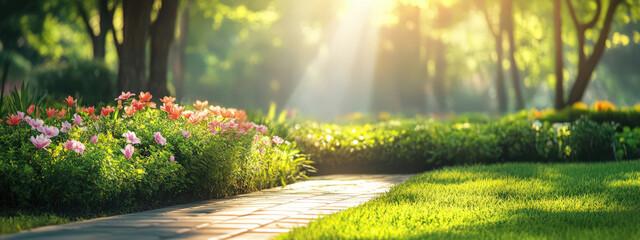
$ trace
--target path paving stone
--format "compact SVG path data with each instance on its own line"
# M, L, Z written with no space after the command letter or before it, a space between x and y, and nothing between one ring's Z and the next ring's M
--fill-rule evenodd
M215 199L201 202L178 205L149 211L95 219L67 224L43 227L24 232L0 237L0 239L35 239L52 240L83 239L226 239L230 240L249 239L270 239L293 228L306 225L310 222L325 215L341 211L361 204L388 190L392 186L403 182L414 175L327 175L289 185L223 199Z

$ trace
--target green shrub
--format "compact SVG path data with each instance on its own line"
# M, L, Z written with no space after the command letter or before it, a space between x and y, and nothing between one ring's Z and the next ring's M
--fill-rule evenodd
M537 162L590 161L604 161L616 159L614 148L618 145L618 155L633 156L638 154L634 147L639 143L633 140L640 138L630 133L625 134L630 141L620 146L615 136L617 124L609 122L599 123L583 117L569 123L555 123L527 120L525 111L486 123L472 123L456 121L442 122L431 120L394 120L372 124L352 125L321 124L310 122L298 123L295 128L294 138L305 153L309 154L316 163L320 173L341 172L351 172L357 170L379 172L417 172L442 166L515 161Z
M107 102L112 100L116 94L115 87L116 74L103 63L98 61L77 61L53 66L47 66L36 70L33 77L38 88L47 91L48 94L59 97L74 96L82 96L84 103L92 105L102 102Z
M69 108L69 112L62 118L44 118L44 125L60 127L63 121L73 122L73 113L82 116L84 123L73 127L67 132L51 138L51 144L45 149L38 149L29 139L41 133L32 129L24 119L18 126L11 126L3 122L0 126L0 182L0 205L5 209L24 210L45 209L56 212L90 213L131 211L150 208L168 204L206 198L227 196L289 183L303 177L310 167L308 159L299 153L294 143L274 144L271 140L272 136L259 133L253 128L244 133L234 130L215 134L210 132L208 123L212 121L230 121L219 116L213 117L208 120L190 124L182 117L177 120L169 119L164 111L146 108L128 117L120 117L120 110L105 117L93 117L84 112L74 112L74 108ZM128 144L122 134L133 131L140 139L131 158L127 159L121 151ZM72 139L83 143L86 148L82 154L65 148L64 143ZM159 144L154 137L154 132L160 132L166 140L166 145ZM187 131L192 134L186 139L181 130ZM91 142L93 135L98 137L97 144ZM254 135L262 139L254 140Z

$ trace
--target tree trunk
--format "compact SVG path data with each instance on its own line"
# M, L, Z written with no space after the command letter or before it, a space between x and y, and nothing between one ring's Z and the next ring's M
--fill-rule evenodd
M112 21L112 11L109 10L108 5L108 0L99 0L97 3L97 7L99 15L99 33L95 33L89 22L89 18L87 10L84 7L81 1L76 1L76 7L80 16L83 21L86 30L91 40L93 49L93 58L99 60L103 60L106 54L106 38L107 32L111 29Z
M509 57L511 68L511 72L512 82L515 94L516 102L516 110L520 110L524 109L524 100L521 88L521 82L518 69L517 63L515 57L515 53L516 49L514 33L513 0L503 0L501 16L501 24L506 32L508 38L509 48Z
M505 90L504 75L502 63L503 59L503 51L502 34L498 34L495 38L496 50L497 57L496 70L497 77L496 78L496 89L498 101L498 111L501 113L505 113L507 110L507 102Z
M561 0L554 0L554 33L555 55L555 73L556 77L555 96L555 109L558 110L564 108L563 83L563 68L562 47L561 30L562 23L561 14Z
M503 44L502 33L503 25L499 22L498 28L496 29L489 15L489 11L485 2L481 0L480 5L482 11L488 28L490 32L493 36L495 40L495 45L497 57L496 70L496 92L498 103L498 112L502 113L506 112L508 107L505 90L504 77L502 62L503 60ZM501 13L500 18L503 18Z
M119 91L129 91L138 92L146 89L144 82L146 78L146 44L150 21L150 16L153 0L123 0L123 39L119 67L117 86Z
M177 16L178 0L162 0L162 6L158 13L157 19L152 25L150 33L151 44L150 63L150 73L148 87L152 95L155 95L159 97L170 95L167 88L167 77L169 50L172 42L175 37L175 24Z
M431 42L434 48L435 60L435 70L433 82L433 86L437 107L438 112L442 113L447 110L446 96L445 87L445 81L447 68L446 53L446 44L440 39L434 39Z
M185 53L188 36L189 26L189 20L191 0L189 0L185 8L181 14L181 18L179 28L180 29L178 38L174 42L172 50L172 61L173 83L175 90L175 97L180 100L183 97L184 91L185 71L186 67L186 58Z
M568 97L567 105L571 105L581 100L588 85L591 79L592 74L604 52L606 45L606 41L609 35L611 29L611 25L617 6L621 4L623 0L611 0L607 9L602 30L597 41L594 46L592 55L588 57L584 57L584 51L583 47L579 47L580 59L579 57L578 73L574 84ZM593 27L597 21L597 17L594 17L594 21L586 24L576 24L578 32L579 46L584 46L585 39L585 31L588 29ZM571 6L572 16L576 16ZM596 16L600 15L600 9L599 7ZM577 21L574 17L574 22L577 23Z

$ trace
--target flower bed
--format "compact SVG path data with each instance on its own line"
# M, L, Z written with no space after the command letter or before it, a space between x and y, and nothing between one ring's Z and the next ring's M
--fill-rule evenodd
M161 99L162 105L157 109L150 93L140 93L138 97L128 92L116 98L117 106L83 107L77 105L77 100L69 96L65 101L65 108L57 109L31 106L25 113L10 114L0 126L0 192L1 205L6 209L30 209L39 208L57 212L90 212L132 210L197 199L226 196L288 183L305 176L305 172L310 162L296 150L295 143L286 142L277 136L270 136L266 127L246 121L245 111L211 106L205 101L194 104L195 108L189 110L175 103L175 98L165 97Z

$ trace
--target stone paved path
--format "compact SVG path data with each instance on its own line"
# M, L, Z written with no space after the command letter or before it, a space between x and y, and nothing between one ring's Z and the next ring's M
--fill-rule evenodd
M395 184L401 183L413 175L328 175L330 176L314 177L309 180L289 185L223 199L218 199L169 207L137 213L102 218L67 224L43 227L21 233L0 237L2 239L63 239L67 240L78 239L240 239L270 239L295 227L302 226L325 214L330 214L361 204L386 191Z

